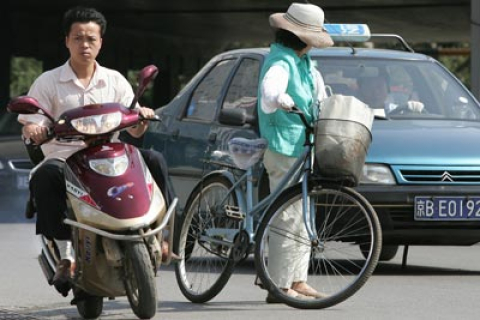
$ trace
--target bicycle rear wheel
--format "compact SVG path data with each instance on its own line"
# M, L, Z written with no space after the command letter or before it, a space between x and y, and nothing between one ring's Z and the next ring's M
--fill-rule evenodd
M176 279L181 291L187 299L198 304L209 301L221 291L228 281L233 271L235 264L231 256L233 244L232 235L238 233L240 222L225 216L225 205L237 206L238 202L234 192L228 193L232 186L230 180L221 175L215 175L206 178L191 194L184 211L180 225L180 230L174 246L177 253L185 258L175 265Z
M347 299L360 289L371 275L377 264L381 248L381 227L375 211L365 198L351 188L322 186L310 187L308 194L308 200L314 219L312 227L319 241L311 241L308 237L304 223L300 226L285 222L285 215L292 214L302 215L302 186L298 184L286 190L276 199L260 223L255 240L255 259L258 275L269 294L270 299L276 300L296 308L309 309L317 309L330 307ZM319 293L319 297L293 297L285 293L284 287L293 281L305 282ZM368 251L364 258L359 248L359 244ZM282 279L284 274L292 274L297 278Z

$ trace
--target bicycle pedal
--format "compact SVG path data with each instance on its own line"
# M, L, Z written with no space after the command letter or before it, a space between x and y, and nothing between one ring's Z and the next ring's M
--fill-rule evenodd
M225 213L227 217L234 219L241 220L245 219L245 213L240 211L239 207L230 205L226 205L225 208Z

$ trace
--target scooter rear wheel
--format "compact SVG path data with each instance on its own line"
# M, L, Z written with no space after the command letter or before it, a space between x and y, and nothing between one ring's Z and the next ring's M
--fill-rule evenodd
M150 319L155 315L157 305L155 281L153 268L147 248L143 242L125 242L126 253L125 270L125 286L128 299L131 307L136 316L141 319Z

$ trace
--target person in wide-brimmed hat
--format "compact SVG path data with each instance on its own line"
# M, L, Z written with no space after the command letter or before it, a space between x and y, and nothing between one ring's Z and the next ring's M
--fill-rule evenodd
M324 28L324 12L320 7L310 4L294 3L291 4L286 13L276 13L271 15L269 21L271 26L276 29L281 29L289 31L295 35L306 44L312 47L321 48L329 47L333 45L333 42L331 38Z
M312 125L318 109L318 102L326 98L325 86L322 76L312 63L308 54L311 47L324 48L334 44L324 27L324 11L314 4L292 3L286 13L276 13L271 15L269 21L271 26L275 31L275 42L271 45L269 54L266 58L261 71L258 98L258 106L259 124L261 136L267 140L269 145L265 153L263 162L270 179L270 189L274 190L301 153L305 139L304 127L298 115L286 112L295 106L301 110ZM321 293L307 285L307 278L310 247L274 234L270 234L269 261L269 272L272 280L290 296L305 299L322 297ZM276 226L287 225L290 230L292 225L298 226L299 232L308 238L301 213L294 215L284 211L275 221ZM276 302L273 296L268 295L267 302Z

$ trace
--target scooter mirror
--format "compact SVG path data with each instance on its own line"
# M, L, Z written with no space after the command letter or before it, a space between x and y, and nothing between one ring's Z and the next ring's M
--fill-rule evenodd
M154 65L151 65L144 67L141 71L138 76L138 82L139 88L143 88L143 90L146 88L149 83L155 79L158 73L158 68Z
M12 113L21 114L38 114L43 115L50 119L53 123L54 121L53 117L49 111L42 108L38 101L34 98L29 96L20 96L14 98L9 102L7 106L7 110Z
M156 77L158 73L158 68L154 65L151 65L144 67L140 72L137 79L138 83L138 85L135 96L129 109L133 109L137 103L139 98L142 96L146 89L149 83L151 83Z

